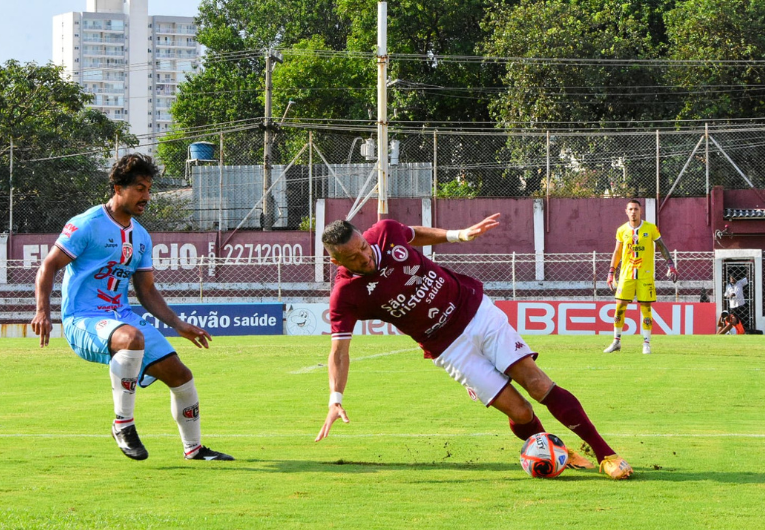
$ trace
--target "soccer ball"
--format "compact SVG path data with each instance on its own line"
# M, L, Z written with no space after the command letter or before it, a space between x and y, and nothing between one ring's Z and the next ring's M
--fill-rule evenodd
M534 435L527 439L520 452L520 462L522 467L532 478L554 478L562 473L568 462L568 451L561 439L550 433L543 432Z

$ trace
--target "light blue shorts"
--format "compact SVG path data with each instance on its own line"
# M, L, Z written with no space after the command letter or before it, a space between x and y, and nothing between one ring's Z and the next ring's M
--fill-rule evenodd
M80 317L69 317L63 321L64 333L67 341L76 354L87 361L105 364L109 364L111 357L109 349L109 340L116 329L126 324L135 327L144 335L145 350L138 382L141 387L146 387L154 382L155 378L145 374L145 370L151 365L175 353L175 349L157 329L133 312L127 312L118 319L112 316Z

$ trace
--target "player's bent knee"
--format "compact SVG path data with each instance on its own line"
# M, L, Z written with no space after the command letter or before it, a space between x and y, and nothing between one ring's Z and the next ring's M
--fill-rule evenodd
M144 335L136 328L129 325L123 325L115 330L111 337L109 345L112 351L118 351L123 349L138 350L143 350L145 346Z
M524 400L523 404L517 408L517 410L513 411L512 419L515 423L522 424L526 424L530 422L534 419L534 412L533 408L529 402Z

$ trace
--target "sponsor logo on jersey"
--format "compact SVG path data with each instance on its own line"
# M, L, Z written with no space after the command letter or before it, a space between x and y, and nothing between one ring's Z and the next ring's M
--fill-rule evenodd
M388 252L395 261L401 262L405 261L408 257L408 251L405 246L400 245L396 245Z
M139 246L139 251L142 255L145 252L146 248L145 244L141 243Z
M370 296L375 289L378 283L379 282L370 282L367 286L368 294L370 294Z
M434 307L435 308L431 308L428 312L428 317L432 319L433 318L439 313L439 309Z
M96 330L101 330L105 328L108 325L109 321L107 320L102 320L98 322L95 327Z
M409 296L403 293L399 293L396 297L389 300L386 304L382 304L381 308L385 310L394 318L399 318L405 315L417 307L420 302L424 301L428 304L432 303L438 293L446 280L438 275L435 271L430 271L422 277L421 285Z
M477 401L477 395L473 388L467 387L466 388L467 392L469 396L473 401Z
M107 311L119 309L121 306L121 293L114 296L112 296L102 290L98 289L98 298L99 298L109 303L109 305L101 306L97 306L97 309Z
M404 284L408 286L415 285L421 285L423 281L423 277L416 275L421 265L416 265L414 266L404 266L403 269L404 273L410 276L409 280Z
M393 267L385 267L381 269L380 268L379 273L380 275L385 278L389 277L395 270Z
M526 345L522 342L518 341L515 344L515 351L519 351L518 350L523 348Z
M123 389L131 393L135 391L137 378L122 378L121 381L121 385Z
M438 321L425 331L426 336L430 336L434 332L444 326L448 320L450 316L457 307L452 303L448 303L450 304L445 308Z
M182 414L184 418L191 419L195 419L199 417L199 404L198 402L193 405L189 407L184 408Z
M64 227L61 234L67 238L70 238L74 232L78 230L78 227L71 223L67 223Z

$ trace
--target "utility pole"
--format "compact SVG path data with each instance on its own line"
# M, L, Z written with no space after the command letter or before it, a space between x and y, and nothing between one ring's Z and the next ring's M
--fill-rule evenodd
M267 192L271 185L272 153L272 147L274 136L274 127L272 123L272 71L275 66L276 62L283 63L282 55L275 50L269 49L266 54L265 102L264 137L264 167L262 193L263 197L262 204L262 211L261 226L263 230L271 230L274 223L274 203L271 194Z
M378 4L378 39L377 52L378 74L378 119L377 123L378 143L378 220L388 218L388 133L387 110L387 65L388 61L387 48L387 2L381 0Z

